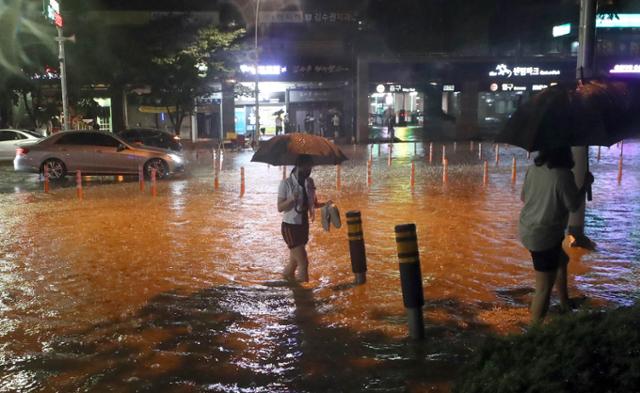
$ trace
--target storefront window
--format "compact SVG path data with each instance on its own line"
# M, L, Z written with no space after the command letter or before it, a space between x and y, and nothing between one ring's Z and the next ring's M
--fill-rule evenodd
M385 126L391 117L397 126L422 126L423 122L424 94L414 91L406 91L408 92L382 93L375 93L369 96L370 106L370 117L369 122L371 126Z
M488 127L499 126L505 123L521 102L527 99L529 93L525 92L484 92L479 93L478 108L478 125Z

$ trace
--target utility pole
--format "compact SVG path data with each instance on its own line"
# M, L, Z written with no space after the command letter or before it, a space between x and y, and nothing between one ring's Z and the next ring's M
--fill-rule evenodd
M258 43L259 21L260 4L260 0L256 0L255 32L255 61L254 65L255 75L255 121L254 142L256 146L259 140L260 127L259 104L259 50Z
M56 27L58 35L57 34L56 41L58 41L59 55L60 72L61 84L62 100L63 108L63 129L66 130L70 129L69 107L67 87L66 68L65 52L64 45L64 41L72 38L65 38L63 35L63 31L62 27Z
M594 65L596 21L596 14L597 0L581 0L580 5L579 34L579 44L577 68L576 76L578 80L585 78L591 78L594 74ZM570 246L574 247L580 247L589 249L593 249L594 243L584 234L585 210L585 202L583 201L578 211L570 214L568 226L568 233L575 239ZM585 176L589 169L589 165L588 146L580 146L578 147L573 147L572 151L575 164L573 171L578 189L584 185Z

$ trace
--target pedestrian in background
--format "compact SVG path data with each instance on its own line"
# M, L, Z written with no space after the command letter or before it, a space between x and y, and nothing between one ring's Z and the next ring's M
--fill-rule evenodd
M587 173L583 187L578 190L572 170L574 163L570 146L540 151L534 162L527 170L520 198L524 202L519 221L519 235L522 243L530 252L535 272L535 292L531 307L531 323L536 324L543 320L549 308L550 298L554 283L558 292L561 309L568 312L572 307L568 296L567 279L567 266L569 259L562 246L570 212L575 212L580 208L585 198L586 188L592 184L594 179L592 173Z

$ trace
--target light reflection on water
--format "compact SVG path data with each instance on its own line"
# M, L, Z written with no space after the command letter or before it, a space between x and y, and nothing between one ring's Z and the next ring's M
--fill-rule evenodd
M367 285L353 288L345 226L325 234L315 222L309 247L312 284L308 287L277 286L287 252L280 237L280 218L275 209L275 196L282 169L249 163L250 153L226 153L222 166L220 191L214 193L211 154L202 154L190 177L159 183L158 198L138 191L136 182L87 183L84 201L76 201L73 187L54 188L50 196L37 192L0 195L0 391L138 390L251 392L361 390L402 391L429 387L446 390L448 380L474 343L489 331L516 331L526 323L533 276L529 258L516 237L525 152L502 148L503 160L496 168L491 147L483 146L490 170L490 183L483 187L481 163L466 143L448 147L449 183L442 185L441 144L434 145L434 163L429 165L425 147L406 144L375 146L372 186L368 187L365 161L370 149L344 149L353 159L342 166L342 190L336 190L335 168L317 168L313 173L322 199L333 199L343 212L356 209L362 212L369 268ZM587 231L598 244L598 251L586 254L571 249L571 291L576 296L587 296L589 305L630 304L638 299L640 220L638 144L625 144L625 172L621 185L616 184L618 149L603 150L601 162L591 162L596 181L587 217ZM394 225L409 222L417 224L426 298L427 340L421 345L407 343L393 233ZM246 195L239 197L239 166L246 167ZM516 186L511 184L511 157L517 156L519 171ZM416 186L409 186L410 162L416 160Z

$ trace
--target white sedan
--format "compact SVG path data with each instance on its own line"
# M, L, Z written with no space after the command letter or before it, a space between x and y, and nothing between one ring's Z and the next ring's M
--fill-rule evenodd
M10 129L0 129L0 161L8 160L12 160L15 158L17 145L22 142L34 141L40 139L41 136L33 132L29 131Z

